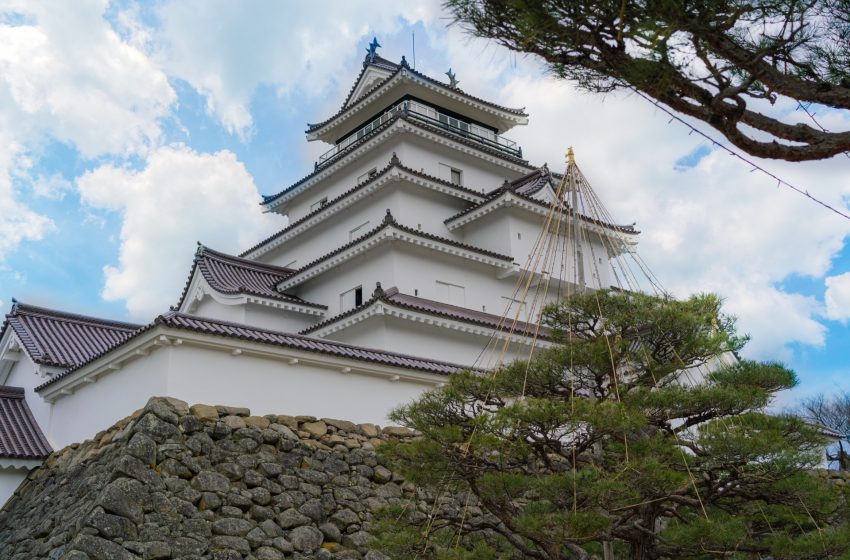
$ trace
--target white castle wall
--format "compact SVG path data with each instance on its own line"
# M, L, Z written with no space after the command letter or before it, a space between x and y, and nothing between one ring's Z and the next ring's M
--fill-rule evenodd
M521 174L506 167L483 159L475 155L458 152L452 148L425 138L408 133L403 133L389 136L367 150L358 158L338 169L328 177L316 183L287 203L287 213L291 221L297 220L308 214L312 205L326 197L331 200L355 186L359 177L373 169L379 171L388 165L394 151L404 166L439 178L450 179L441 170L441 164L456 168L462 171L462 184L468 188L484 193L500 186L505 179L512 180L518 178ZM446 219L450 215L444 215L439 221Z
M425 381L398 380L394 382L389 379L358 372L355 363L350 373L309 361L312 355L306 354L294 365L279 357L248 354L233 356L226 350L187 344L160 347L144 358L131 361L119 369L105 374L94 383L81 385L72 394L62 396L53 404L52 423L42 426L56 448L87 439L143 405L152 396L172 396L192 402L205 402L249 407L257 415L281 412L347 419L357 422L387 423L386 415L395 406L408 402L443 380L440 376L424 374Z
M26 352L22 350L19 361L14 364L4 385L15 387L21 387L25 389L25 399L36 421L43 428L49 424L51 411L50 404L44 401L33 389L50 379L39 375L39 368L31 359Z
M81 385L72 394L61 397L52 405L51 423L40 425L56 449L93 437L97 432L110 426L117 420L142 407L151 396L168 395L167 381L170 370L170 349L156 350L142 359L133 360L120 368L102 376L94 383ZM228 387L224 386L218 389L225 393Z
M420 226L423 231L448 238L459 239L456 235L449 232L443 223L445 219L466 207L466 203L462 200L402 181L389 183L367 198L363 199L259 257L260 261L270 264L298 268L346 244L380 225L388 208L400 224L413 228Z

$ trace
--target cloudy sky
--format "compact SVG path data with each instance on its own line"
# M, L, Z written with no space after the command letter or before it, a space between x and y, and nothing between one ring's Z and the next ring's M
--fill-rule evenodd
M260 213L260 195L277 192L311 170L316 156L329 147L304 141L305 123L320 121L336 111L359 70L368 42L377 35L384 58L413 60L412 38L415 34L417 70L438 78L451 66L465 91L510 106L527 106L531 124L510 132L531 162L562 170L565 147L574 145L580 167L619 222L636 224L642 231L640 253L668 289L681 296L696 291L718 291L752 340L745 353L750 357L782 360L796 369L803 383L786 401L811 392L850 388L850 248L846 247L850 223L787 190L716 148L637 97L624 95L592 96L547 76L537 60L508 53L490 43L469 39L452 26L436 1L418 4L385 0L299 3L190 0L139 3L80 0L73 2L0 1L0 300L7 311L13 297L25 302L114 318L148 321L175 303L188 273L197 239L219 250L239 252L285 224L283 218ZM850 159L840 157L813 163L758 162L782 178L843 210L850 199ZM850 129L849 116L819 111L818 119L829 129ZM773 110L801 120L792 104L779 104Z

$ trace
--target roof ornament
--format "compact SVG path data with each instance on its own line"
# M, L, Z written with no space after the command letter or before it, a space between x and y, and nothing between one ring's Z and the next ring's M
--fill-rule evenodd
M401 59L401 63L400 64L402 68L410 68L409 64L407 61L405 56L403 55Z
M382 287L381 282L376 282L376 286L374 291L373 292L372 297L375 298L380 298L384 297L385 293Z
M400 160L397 155L396 152L393 152L389 164L392 165L398 165L401 163Z
M445 73L448 77L450 82L450 87L456 89L460 81L456 79L456 75L452 70L450 67L449 70Z
M573 147L569 146L567 153L567 161L568 165L575 165L575 159Z
M374 36L372 41L369 45L367 49L367 58L370 62L374 62L377 55L377 48L382 47Z
M395 219L391 212L392 211L388 208L386 212L385 216L383 220L383 224L393 224L395 223Z

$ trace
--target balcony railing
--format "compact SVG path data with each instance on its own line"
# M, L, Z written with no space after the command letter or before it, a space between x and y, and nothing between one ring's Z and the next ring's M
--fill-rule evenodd
M368 123L320 156L315 165L316 169L328 164L336 157L361 140L369 136L385 123L402 113L416 120L438 127L451 133L473 141L511 156L522 158L522 150L515 142L478 125L472 124L440 112L429 106L413 101L404 101L392 107L378 117Z

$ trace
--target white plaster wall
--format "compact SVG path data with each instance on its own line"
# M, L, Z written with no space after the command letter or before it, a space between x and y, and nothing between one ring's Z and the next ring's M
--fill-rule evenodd
M51 406L39 394L34 391L35 387L49 380L49 377L41 377L37 372L39 367L29 358L25 350L21 350L21 359L14 364L4 385L16 387L21 387L25 389L25 399L36 421L45 433L47 431L45 427L49 425L51 413Z
M476 220L455 231L461 233L463 237L463 242L485 249L507 255L513 256L515 261L521 264L525 262L511 252L515 249L511 241L511 233L509 225L504 218L496 213L492 213Z
M381 282L384 289L395 286L404 293L438 301L437 281L464 287L464 298L463 307L498 314L505 310L506 299L514 295L517 278L514 274L501 279L497 276L502 271L491 266L471 261L463 257L445 254L428 248L412 246L403 242L387 243L355 257L325 273L313 278L290 290L305 299L328 305L328 318L340 313L340 294L358 285L362 285L364 301L369 298L377 282Z
M196 315L213 319L238 323L284 332L297 332L321 320L324 315L310 315L294 311L271 307L254 303L240 303L226 304L217 301L210 296L206 296L191 312Z
M58 399L54 404L51 422L46 428L42 425L57 449L92 437L143 406L151 396L167 396L167 381L170 364L169 358L173 348L164 347L155 350L149 355L126 363L122 368L105 374L94 383L81 385L71 394ZM218 390L225 392L228 388L224 386Z
M353 187L357 184L357 177L375 168L379 171L388 165L394 151L402 163L407 167L440 178L440 162L463 171L463 186L483 193L499 187L505 179L513 180L523 175L499 164L482 159L476 155L463 153L438 142L407 132L388 136L381 142L288 202L286 210L291 222L297 220L310 213L310 206L324 198L331 200Z
M240 323L245 323L245 305L239 304L228 305L218 302L211 295L206 295L196 306L192 307L190 313L200 316L218 320Z
M286 210L291 223L305 216L311 212L311 206L325 197L329 201L356 186L358 177L374 168L379 172L388 165L394 151L398 153L403 140L402 135L393 135L388 137L382 142L335 171L329 176L316 183L287 203Z
M375 315L355 325L331 334L325 338L333 340L371 348L390 348L395 352L417 356L469 366L484 367L493 367L501 359L504 364L517 359L527 359L530 347L516 342L511 342L503 354L504 342L487 336L446 329L442 327L418 323L393 317Z
M27 476L28 471L24 469L0 468L0 507L9 499L20 484Z
M505 180L514 180L523 175L502 165L482 159L476 155L460 152L451 147L420 136L415 136L411 134L397 150L403 164L412 169L422 171L430 175L440 178L440 163L462 170L462 183L464 187L483 193L488 192L502 185Z
M246 314L245 323L252 326L285 332L297 332L323 319L324 315L309 315L289 310L284 310L263 305L249 303L245 305L245 310Z
M392 382L385 378L374 377L354 372L346 373L302 362L292 366L283 360L261 358L248 355L232 356L225 352L183 345L172 349L168 382L168 394L191 403L222 404L248 407L256 415L272 414L307 415L336 418L359 422L388 423L386 416L391 409L414 399L431 386L423 384L404 381Z
M352 238L351 231L368 222L367 226L357 230L355 238L379 226L382 222L388 208L400 224L416 229L420 227L422 231L457 240L458 236L448 231L443 221L467 207L469 203L451 196L431 191L427 188L411 184L405 181L397 181L384 185L381 189L270 251L257 259L266 263L294 268L298 268L348 243Z
M341 312L340 301L341 294L358 286L362 286L363 292L363 301L369 299L375 288L376 282L381 282L384 288L391 287L395 281L395 273L394 252L387 243L361 254L289 291L306 300L324 304L328 306L327 317L335 316Z

